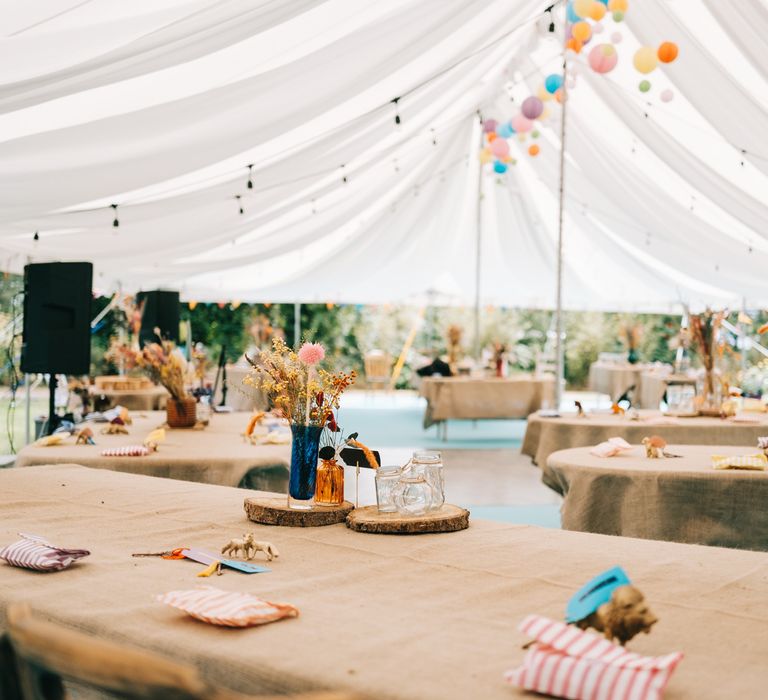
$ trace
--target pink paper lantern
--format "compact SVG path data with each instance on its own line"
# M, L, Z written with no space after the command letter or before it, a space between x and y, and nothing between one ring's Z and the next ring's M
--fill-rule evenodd
M543 102L538 97L534 96L529 96L522 102L522 113L527 119L532 120L538 118L544 110Z
M601 44L596 46L590 51L588 59L590 66L595 72L603 74L612 71L616 66L618 62L618 54L614 46L610 44Z
M508 142L502 138L496 138L490 145L491 153L499 159L502 159L509 155L510 150Z
M483 129L484 133L492 133L496 131L497 125L497 120L493 119L488 119L483 121Z
M661 92L660 97L662 101L666 103L671 102L674 98L674 92L670 89L666 89Z
M526 118L524 114L517 114L512 120L512 126L517 133L521 134L525 133L529 131L533 128L533 122L527 118Z

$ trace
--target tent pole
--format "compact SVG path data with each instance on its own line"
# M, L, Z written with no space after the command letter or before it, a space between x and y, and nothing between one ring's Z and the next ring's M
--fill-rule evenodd
M297 301L294 305L294 347L298 347L300 342L301 334L301 324L300 315L301 303Z
M563 57L563 75L562 96L560 165L558 233L557 244L557 272L555 322L556 330L556 365L555 410L559 411L561 406L564 384L564 352L562 294L563 270L563 242L564 208L565 166L566 138L567 96L567 64L564 48Z
M482 213L481 208L483 195L482 190L483 170L482 163L478 163L477 197L476 220L476 267L474 317L474 338L473 347L475 359L479 361L481 356L480 337L480 301L481 279L481 255L482 233ZM483 149L483 137L482 118L480 121L480 149Z

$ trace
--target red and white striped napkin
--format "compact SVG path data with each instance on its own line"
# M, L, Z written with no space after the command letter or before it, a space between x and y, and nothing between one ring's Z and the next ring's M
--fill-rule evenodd
M3 548L0 552L0 559L4 559L9 565L41 571L58 571L69 567L73 562L90 554L88 550L72 549L67 549L56 547L40 537L23 533L19 533L22 539Z
M529 615L521 624L519 629L536 640L526 655L522 666L504 674L508 682L523 689L570 700L660 700L672 673L683 657L681 652L658 657L647 657L632 653L593 632L581 630L574 626L536 615Z
M213 624L232 627L246 627L264 624L288 617L296 617L299 613L298 609L287 604L269 602L246 593L229 592L208 586L190 590L172 591L158 596L157 600L183 611L195 618Z
M142 445L132 445L120 447L110 448L102 450L102 456L110 457L131 456L148 456L152 450L146 446Z

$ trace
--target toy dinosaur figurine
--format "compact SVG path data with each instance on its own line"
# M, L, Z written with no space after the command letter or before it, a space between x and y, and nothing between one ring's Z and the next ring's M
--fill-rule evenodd
M649 608L642 593L632 585L623 585L614 589L609 601L599 606L596 611L587 617L575 623L580 629L594 628L611 641L616 640L623 646L630 640L640 633L649 633L652 627L658 620Z
M583 408L583 406L580 401L576 400L574 404L577 410L577 417L580 418L586 418L586 413Z

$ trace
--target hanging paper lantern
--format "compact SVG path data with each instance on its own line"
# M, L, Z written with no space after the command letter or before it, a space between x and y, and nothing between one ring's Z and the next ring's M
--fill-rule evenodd
M241 304L241 301L239 300L233 300L231 304L231 308L234 310L238 308Z
M617 23L619 23L623 21L625 16L624 12L620 11L616 11L612 13L613 20Z
M531 136L534 140L535 139L539 138L540 134L541 133L537 130L535 130L531 132Z
M496 131L497 125L497 121L494 119L483 120L483 129L484 133L491 133Z
M537 96L544 102L548 101L552 99L552 95L551 95L543 84L537 89Z
M573 9L576 15L580 18L587 18L590 12L593 0L574 0L573 5Z
M613 12L619 11L622 12L626 12L628 9L628 0L609 0L608 5L608 9Z
M611 42L615 44L621 43L623 39L623 35L619 32L613 32L611 35Z
M665 89L660 96L661 100L666 103L671 102L674 98L674 92L670 89Z
M218 302L217 305L219 309L224 309L226 305L226 303L224 302Z
M509 164L513 162L513 159L509 155L505 157L501 160L506 164Z
M512 126L518 134L523 134L529 131L533 128L533 122L525 117L523 114L517 114L512 120Z
M509 154L509 145L507 141L502 138L498 138L491 144L490 149L492 154L498 159L502 159Z
M602 33L604 31L604 27L602 23L601 22L597 22L592 26L593 35Z
M591 4L588 14L589 18L597 22L603 19L606 13L606 5L596 0Z
M562 86L563 80L562 76L559 74L551 74L545 78L545 88L550 94L554 94Z
M572 51L577 54L580 53L583 47L583 43L580 41L572 37L566 41L566 49Z
M481 164L485 164L490 162L494 159L491 152L489 148L484 148L479 152L479 157Z
M594 47L590 52L588 58L589 64L593 71L603 74L612 71L616 66L618 62L618 54L615 48L612 44L601 44Z
M529 96L522 102L522 113L527 119L531 120L535 119L543 112L544 106L542 101L537 97L533 96Z
M580 17L575 11L574 6L574 0L569 0L566 7L566 18L569 23L573 23L579 21Z
M564 96L564 92L563 88L560 88L555 94L555 98L558 103L562 103Z
M657 53L658 59L663 63L671 63L677 58L679 51L678 46L672 42L664 42L659 47Z
M527 133L519 133L518 136L518 141L522 143L526 141L527 137Z
M572 25L572 37L584 43L586 43L592 37L592 30L590 24L585 21L581 21Z
M508 122L504 122L498 126L497 135L502 138L510 138L514 132L514 130Z
M486 134L488 143L492 143L497 137L497 135L495 132L491 132Z
M637 71L643 74L647 74L655 70L658 64L658 60L656 50L652 47L642 47L636 51L633 60L634 65Z
M196 301L189 301L188 303L188 307L190 311L193 311L196 307L198 302Z
M651 89L651 84L648 80L644 80L640 82L638 87L641 92L646 93Z
M534 144L529 147L528 151L529 155L534 157L538 155L540 152L540 147L536 144Z
M494 162L494 171L499 174L504 174L507 170L507 166L506 164L498 160Z

